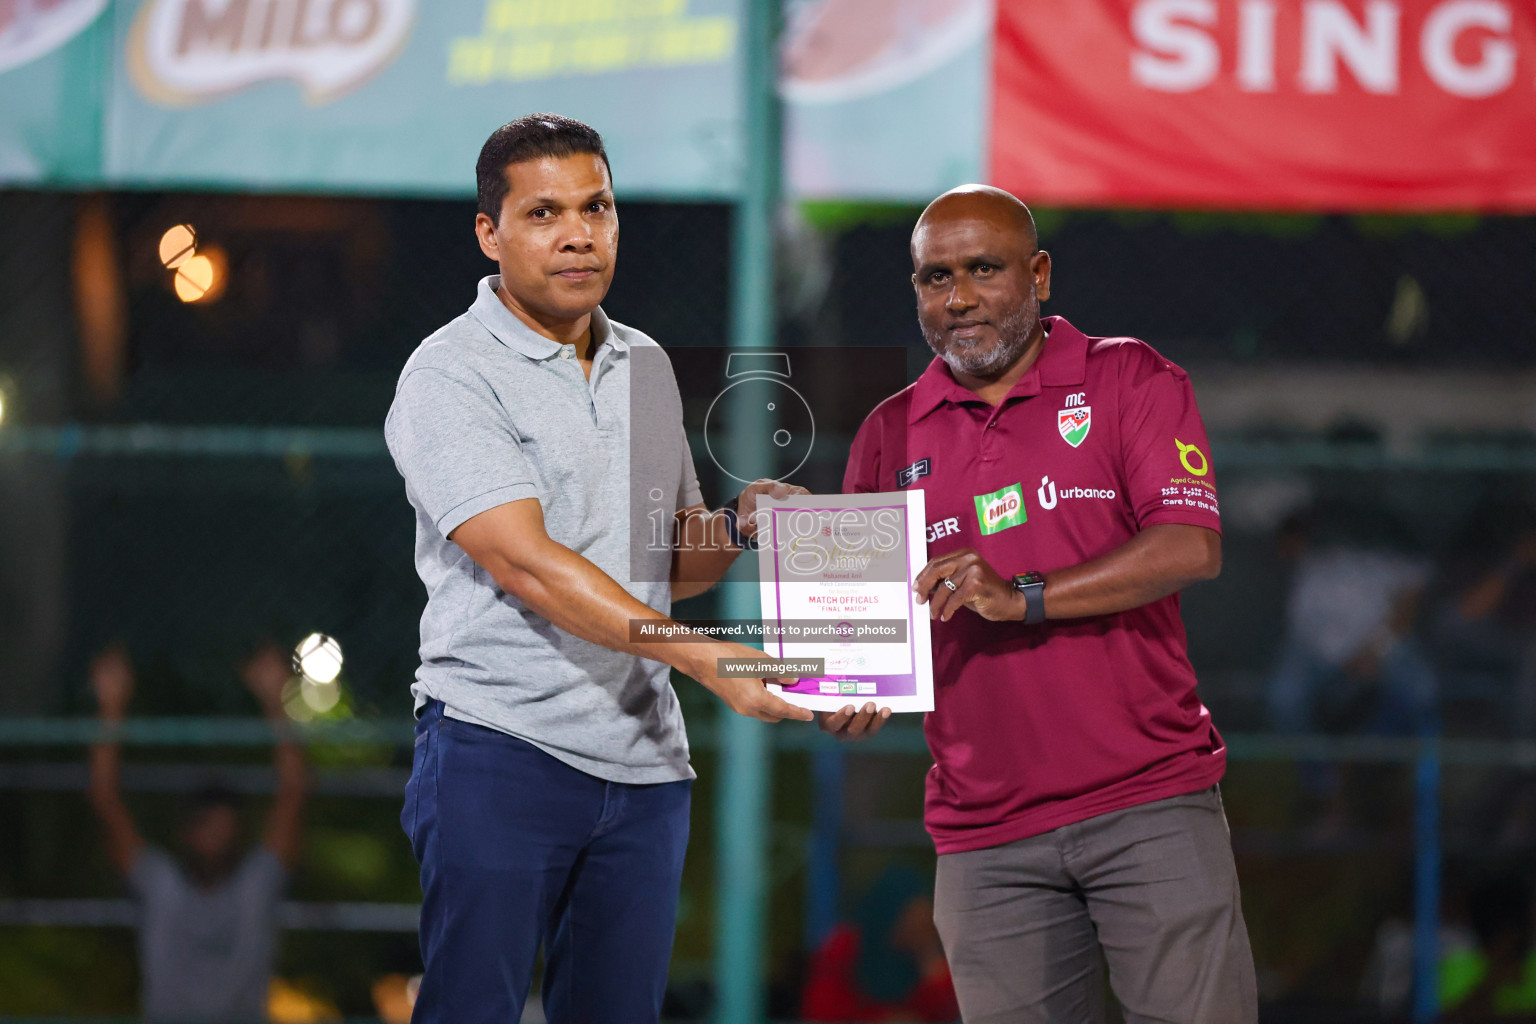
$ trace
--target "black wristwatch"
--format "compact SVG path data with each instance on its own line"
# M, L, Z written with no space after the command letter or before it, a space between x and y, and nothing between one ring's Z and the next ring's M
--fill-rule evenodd
M1024 623L1029 624L1037 624L1043 622L1046 618L1043 592L1045 588L1046 580L1044 574L1034 571L1013 575L1012 586L1023 595L1025 600L1025 614Z
M758 546L755 535L750 538L744 537L738 530L739 505L740 493L733 500L724 506L722 510L725 514L728 534L733 544L740 548L748 550L757 550Z

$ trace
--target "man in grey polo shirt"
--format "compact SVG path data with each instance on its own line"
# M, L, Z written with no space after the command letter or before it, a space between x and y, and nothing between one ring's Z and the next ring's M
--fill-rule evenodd
M415 754L402 821L421 867L423 976L413 1019L419 1022L517 1021L526 997L539 944L547 948L543 1001L550 1021L639 1022L659 1018L687 833L692 770L669 665L701 682L737 712L768 720L812 718L769 692L761 679L719 677L721 657L763 657L753 649L700 637L690 644L632 644L631 620L666 620L671 600L708 589L738 555L759 495L802 490L763 480L747 487L730 513L705 511L683 430L679 395L666 354L645 334L609 320L599 307L615 270L618 228L607 157L595 130L567 118L542 113L515 120L494 132L479 155L476 237L501 274L484 279L470 310L427 339L406 363L385 432L417 519L416 566L429 594L421 625L421 666L413 690L418 718ZM648 537L649 513L659 510L681 539Z

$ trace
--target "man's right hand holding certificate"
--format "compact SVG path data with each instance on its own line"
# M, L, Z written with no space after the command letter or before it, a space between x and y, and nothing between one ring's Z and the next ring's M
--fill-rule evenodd
M723 701L731 711L744 716L770 722L805 719L805 713L768 689L764 683L794 683L794 677L722 675L721 666L726 660L759 661L771 660L763 652L739 643L719 641L703 638L700 656L690 659L695 663L683 671Z

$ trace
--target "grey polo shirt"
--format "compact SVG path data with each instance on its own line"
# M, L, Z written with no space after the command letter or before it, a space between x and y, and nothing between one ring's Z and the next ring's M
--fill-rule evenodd
M666 614L670 609L671 513L703 501L682 424L682 408L670 362L654 340L595 311L592 321L595 347L590 381L585 377L572 347L544 338L519 321L496 296L499 277L485 278L470 309L425 340L405 364L387 420L385 437L416 514L415 564L429 596L421 621L420 668L412 690L418 710L429 698L443 701L447 716L485 726L528 741L565 763L604 780L652 784L691 778L684 724L665 664L613 651L565 633L505 591L448 536L463 522L502 503L538 498L549 536L594 563L640 601Z

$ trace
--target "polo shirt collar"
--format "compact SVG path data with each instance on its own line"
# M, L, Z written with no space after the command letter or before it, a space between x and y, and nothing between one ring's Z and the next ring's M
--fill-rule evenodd
M557 356L562 348L561 344L539 334L525 324L507 308L497 294L501 281L499 275L489 275L479 282L476 299L469 309L473 316L503 344L531 359L541 361ZM599 308L593 311L591 325L595 344L593 348L594 356L605 344L617 352L627 351L629 345L617 336L604 312Z
M909 423L915 423L947 401L955 404L981 401L978 396L958 383L941 357L936 356L915 383L909 410Z
M1041 353L1030 369L1013 387L1004 399L1004 404L1011 399L1039 394L1043 386L1074 386L1084 383L1088 339L1061 316L1041 318L1047 334ZM943 359L936 356L916 382L907 420L914 424L947 401L956 404L982 401L977 395L957 382Z
M1061 387L1082 385L1086 378L1086 358L1089 339L1069 323L1063 316L1049 316L1041 319L1047 330L1047 340L1032 371L1038 371L1040 387Z

